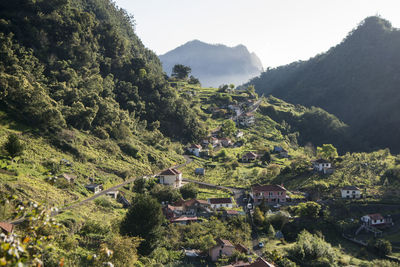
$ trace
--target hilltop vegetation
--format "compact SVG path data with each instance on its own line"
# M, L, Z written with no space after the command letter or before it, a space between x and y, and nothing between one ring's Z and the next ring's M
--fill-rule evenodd
M259 94L271 94L292 103L320 107L336 116L348 125L349 138L343 140L340 136L335 136L335 142L343 151L367 151L388 148L396 152L400 151L398 140L400 133L395 125L399 124L400 112L398 101L398 81L399 57L398 50L400 46L399 30L392 27L390 22L379 17L368 17L340 43L325 53L318 55L307 61L301 61L262 72L260 76L251 80L248 84L253 84Z
M1 51L0 80L1 88L0 97L1 109L27 124L51 132L69 126L77 129L88 130L100 137L110 137L118 138L130 131L134 131L140 123L149 129L160 127L161 132L173 138L188 140L199 137L202 129L195 115L188 107L187 103L176 95L167 85L160 62L155 54L145 48L133 30L133 18L107 0L22 1L1 1L0 6L0 43Z

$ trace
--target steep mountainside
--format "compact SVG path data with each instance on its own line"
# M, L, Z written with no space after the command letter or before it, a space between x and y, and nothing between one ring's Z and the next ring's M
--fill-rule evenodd
M224 45L213 45L202 42L198 40L193 40L165 54L160 56L164 70L170 75L174 64L182 64L191 67L192 73L195 77L199 78L203 86L211 86L218 87L219 85L229 83L240 84L255 76L259 75L262 70L262 63L255 53L250 53L245 46L241 45L234 47L228 47Z
M27 0L11 1L0 2L0 98L1 108L20 120L46 130L54 130L68 126L93 132L101 136L125 135L127 131L134 131L139 123L146 125L151 129L159 127L161 131L171 137L188 140L198 137L201 129L195 115L184 101L168 86L158 57L144 46L133 30L131 17L108 0L45 0L31 1Z
M399 103L400 97L399 88L400 55L398 51L400 47L400 31L391 26L390 22L378 17L370 17L365 20L345 38L343 42L324 53L304 62L297 62L264 72L258 77L253 79L248 83L254 85L258 93L270 94L288 101L309 106L318 106L334 114L350 126L352 141L348 148L354 150L367 150L388 147L395 151L400 151L400 144L398 140L400 136L400 130L398 126L400 122L400 108Z

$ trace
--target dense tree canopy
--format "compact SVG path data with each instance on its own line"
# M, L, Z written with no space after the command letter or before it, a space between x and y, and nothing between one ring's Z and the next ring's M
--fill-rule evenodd
M19 119L36 127L51 131L68 126L80 129L100 132L102 130L111 133L113 129L124 127L129 131L134 131L139 120L150 122L159 121L161 131L171 137L189 140L196 138L203 134L198 120L185 101L181 98L168 86L159 60L153 52L145 48L133 30L133 18L117 7L110 0L41 0L35 1L20 0L16 1L1 1L0 6L0 107Z
M375 149L388 147L393 151L400 152L400 144L398 140L400 136L400 131L397 126L400 122L400 109L398 103L399 96L398 85L398 71L400 67L400 55L398 51L400 47L400 31L392 27L390 22L379 17L368 17L339 44L326 52L306 61L300 61L284 66L268 70L248 83L254 85L258 93L271 94L292 103L308 106L318 106L335 115L341 120L348 124L350 137L349 142L342 145L347 151L358 150L367 151ZM321 120L321 129L330 127L325 121ZM328 141L336 144L337 142Z

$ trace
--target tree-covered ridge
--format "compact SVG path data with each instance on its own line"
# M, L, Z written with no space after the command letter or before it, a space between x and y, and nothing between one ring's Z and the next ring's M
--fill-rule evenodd
M249 82L254 85L258 93L268 93L290 102L310 106L318 106L335 115L341 120L348 124L352 142L346 146L350 150L370 150L388 147L395 151L399 151L400 147L397 141L400 134L397 126L400 116L398 86L398 72L400 68L400 60L398 50L400 46L400 34L398 29L393 28L389 22L379 17L368 17L339 44L328 51L309 60L297 62L284 66L268 70Z
M147 121L150 128L159 128L163 133L175 138L188 140L198 137L202 129L195 115L189 108L186 102L177 95L167 84L160 62L154 53L145 48L134 32L132 18L108 0L64 0L34 1L22 0L20 1L1 1L0 6L0 57L0 79L1 89L0 100L3 108L25 122L48 130L52 130L69 126L79 129L87 130L104 135L113 135L113 129L128 129L133 132L140 121Z

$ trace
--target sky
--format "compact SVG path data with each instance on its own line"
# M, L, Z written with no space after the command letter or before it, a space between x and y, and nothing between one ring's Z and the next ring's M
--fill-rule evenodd
M251 52L255 52L262 61L264 68L287 64L299 60L304 60L326 51L331 47L341 42L343 38L365 18L369 16L378 15L390 21L394 27L400 27L400 0L394 0L114 0L118 6L126 10L134 16L136 32L146 47L161 55L189 41L196 39L213 44L224 44L228 46L245 45Z

